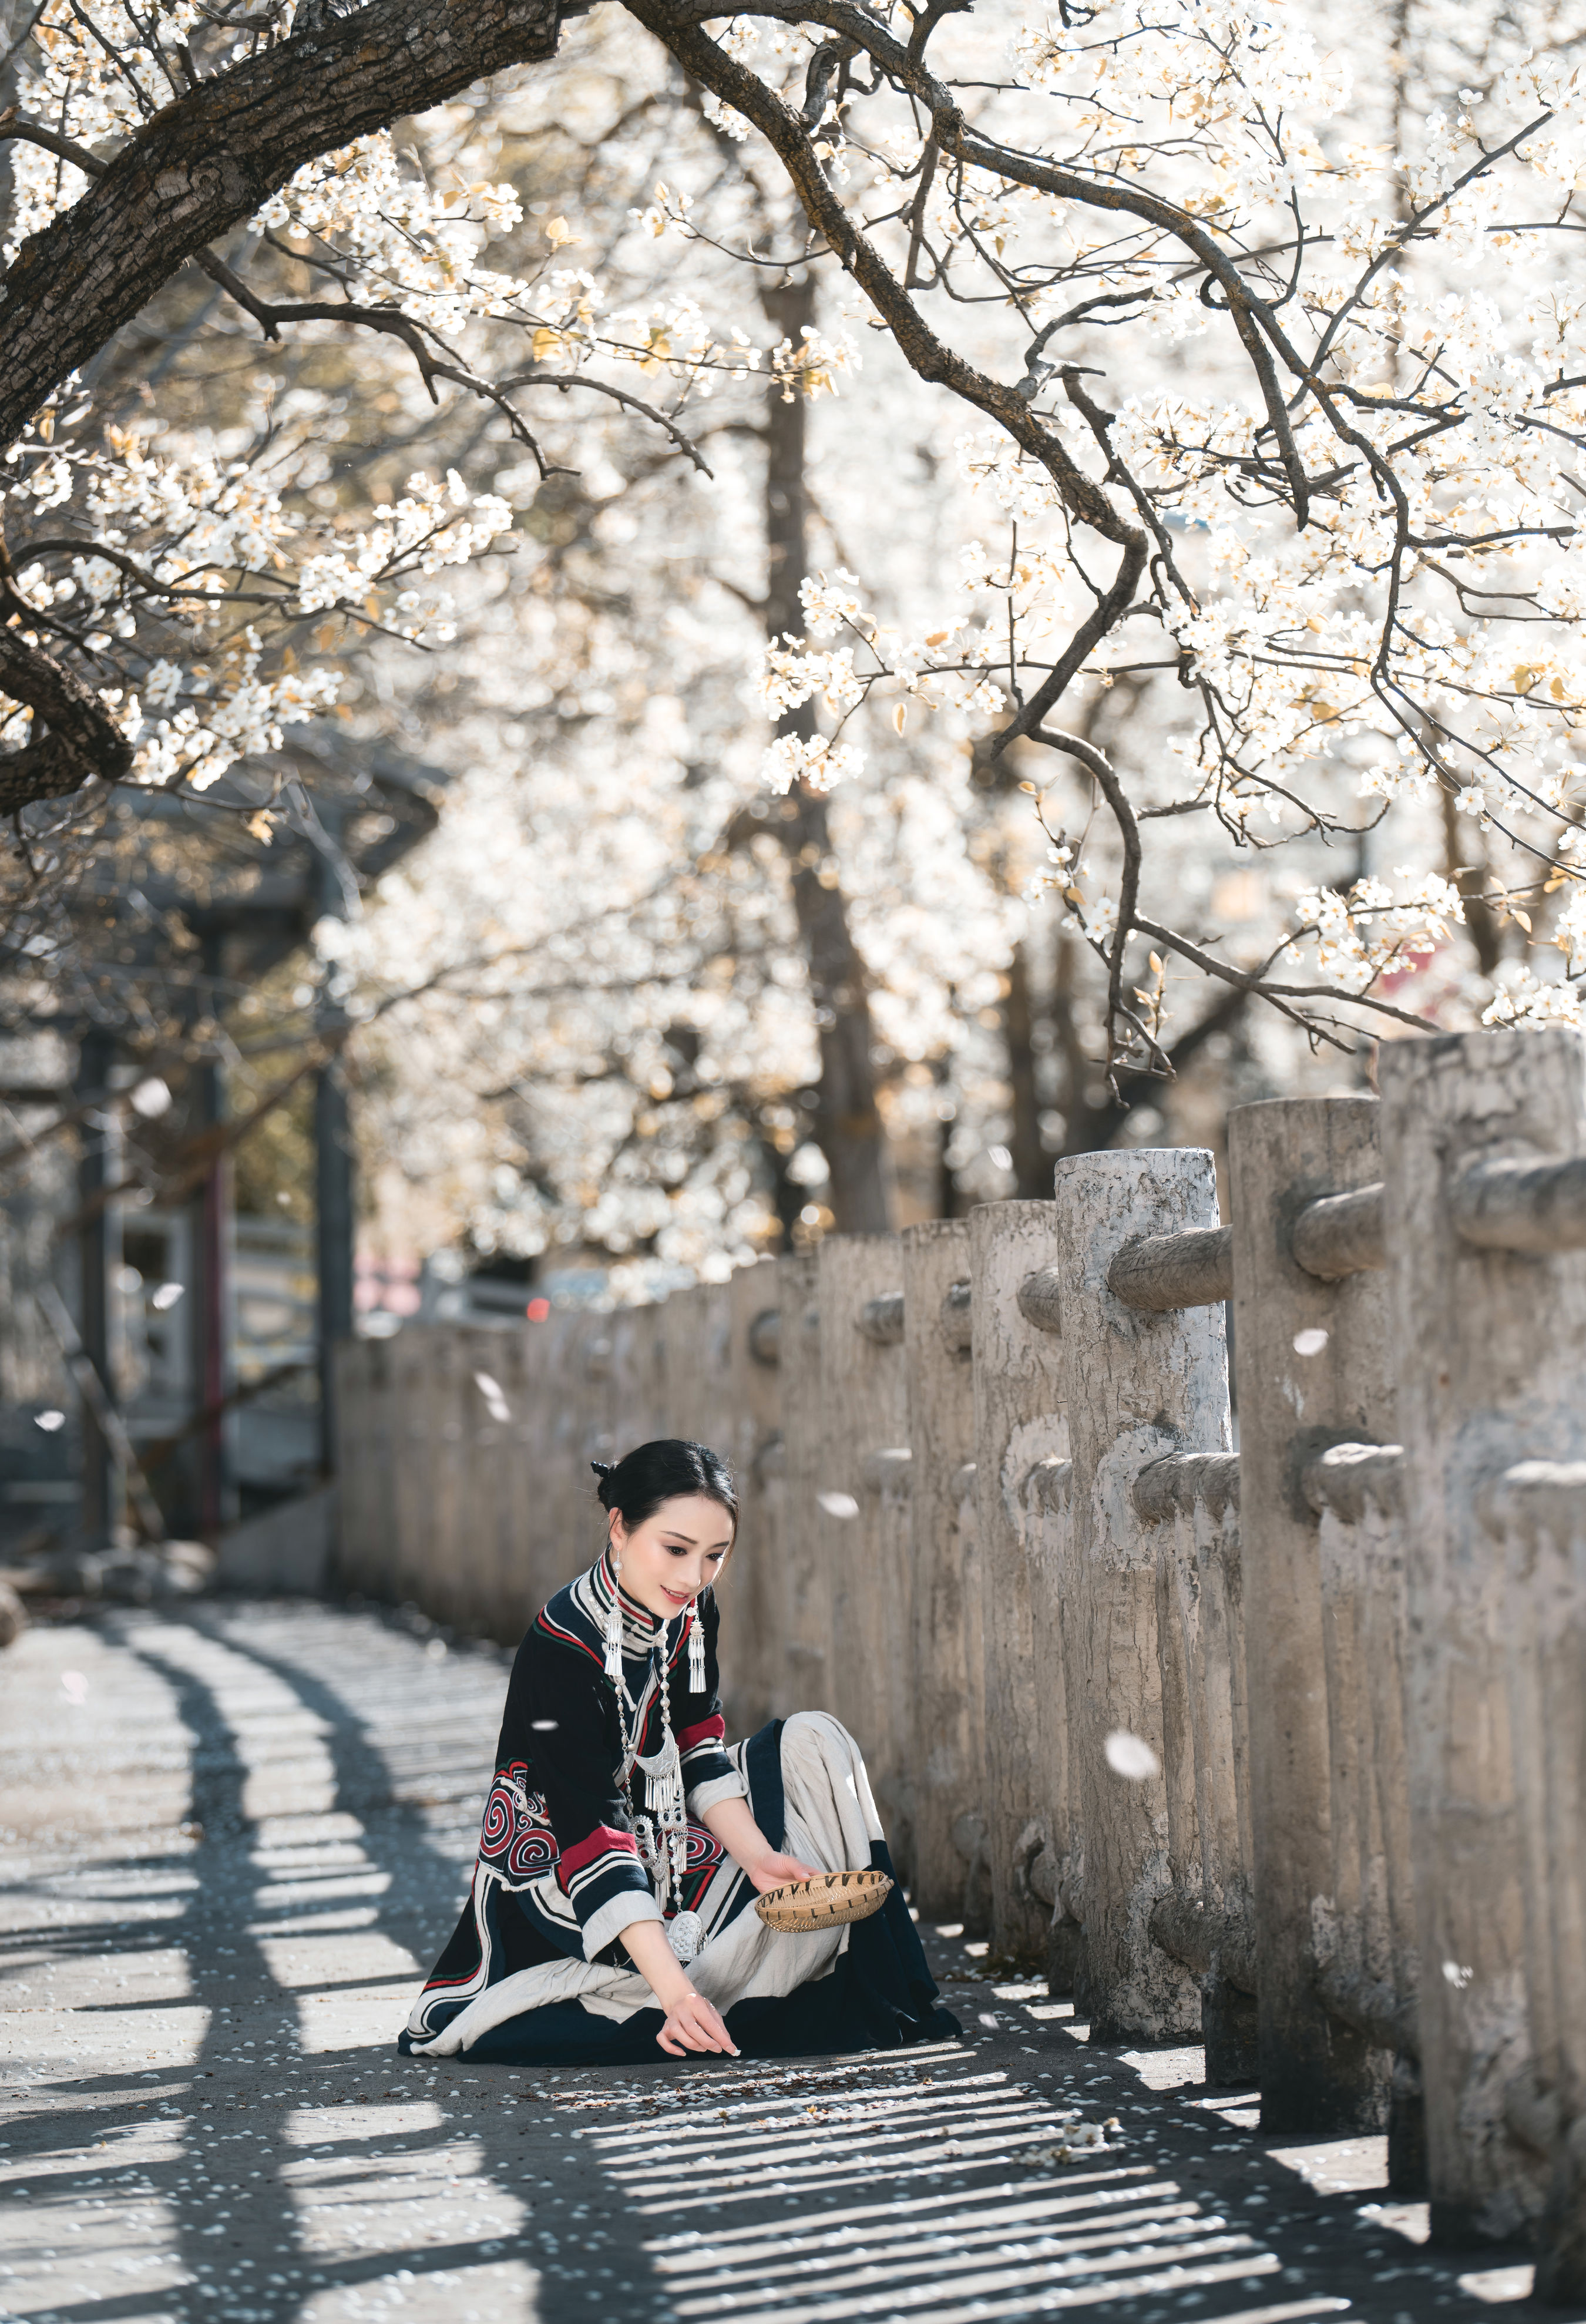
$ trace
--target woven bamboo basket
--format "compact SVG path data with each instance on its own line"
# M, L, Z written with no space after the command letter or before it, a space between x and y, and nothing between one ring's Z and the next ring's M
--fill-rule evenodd
M823 1874L809 1879L788 1883L759 1896L755 1909L764 1923L779 1932L812 1932L867 1918L881 1909L894 1884L889 1875L871 1868Z

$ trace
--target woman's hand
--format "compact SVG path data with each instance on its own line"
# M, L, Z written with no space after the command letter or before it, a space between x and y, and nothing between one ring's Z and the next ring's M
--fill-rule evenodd
M669 2055L680 2057L691 2052L716 2052L735 2056L740 2054L715 2007L690 1987L672 2002L663 2026L656 2037L659 2046Z
M786 1883L821 1877L821 1868L772 1849L753 1821L747 1801L742 1797L728 1797L705 1811L703 1821L761 1895Z
M672 1952L660 1921L648 1920L631 1924L622 1932L622 1940L630 1958L665 2013L665 2022L656 2039L665 2052L676 2058L699 2051L740 2054L716 2009L694 1989L683 1967Z
M771 1851L746 1869L755 1889L761 1895L786 1884L821 1877L820 1868L807 1864L790 1855Z

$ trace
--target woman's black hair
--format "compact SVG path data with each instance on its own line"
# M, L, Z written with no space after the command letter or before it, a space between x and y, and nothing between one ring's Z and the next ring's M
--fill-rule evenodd
M718 1454L705 1445L679 1439L659 1439L638 1446L615 1464L591 1462L598 1479L597 1498L606 1511L619 1511L630 1530L645 1522L666 1502L677 1498L704 1496L724 1507L736 1526L739 1515L738 1493L731 1470Z

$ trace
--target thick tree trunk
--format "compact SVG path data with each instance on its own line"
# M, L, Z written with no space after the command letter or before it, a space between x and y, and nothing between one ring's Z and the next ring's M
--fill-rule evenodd
M888 1232L892 1224L890 1176L885 1135L876 1101L866 971L853 943L831 851L825 798L801 783L791 792L777 827L791 863L793 899L808 972L821 1060L813 1130L830 1172L830 1202L838 1231ZM768 638L803 632L803 613L798 593L807 565L806 401L772 386L768 401L766 505L768 569L765 617ZM807 279L761 291L769 321L796 346L814 314L815 285ZM813 708L807 705L782 718L778 731L808 736L815 731Z
M207 75L188 94L160 110L101 167L70 208L25 242L0 283L0 449L10 447L53 391L73 372L84 372L185 263L254 213L303 165L404 115L422 111L495 71L554 55L558 30L558 0L477 0L471 8L437 11L415 0L373 0L342 18L324 5L300 9L297 31L242 62ZM93 691L42 649L29 646L17 630L0 630L0 693L35 713L27 745L0 756L0 813L14 815L35 801L72 793L95 776L114 783L129 774L133 751ZM0 73L0 105L10 96L14 69ZM10 39L14 11L0 5L0 27ZM0 622L23 608L0 598Z
M437 9L423 0L372 0L341 18L324 8L300 12L301 30L239 64L214 73L143 125L70 209L25 243L0 286L0 448L8 447L50 393L140 310L189 257L251 216L304 164L410 114L420 113L490 74L554 54L558 29L558 0L472 0L471 6Z

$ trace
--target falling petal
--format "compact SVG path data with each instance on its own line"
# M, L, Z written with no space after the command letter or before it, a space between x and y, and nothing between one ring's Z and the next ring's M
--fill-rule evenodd
M131 1092L130 1102L134 1109L143 1119L154 1119L167 1111L172 1102L171 1091L165 1082L158 1076L151 1076L137 1084Z
M66 1417L65 1413L58 1409L51 1408L37 1414L34 1418L34 1425L45 1433L53 1434L64 1425Z
M1462 1992L1472 1982L1474 1971L1471 1967L1461 1965L1452 1961L1444 1961L1442 1966L1443 1978L1455 1989Z
M86 1702L88 1689L86 1674L75 1670L69 1670L61 1673L61 1688L68 1700L73 1703L79 1705Z
M183 1296L184 1286L179 1282L165 1282L159 1286L152 1296L151 1304L156 1311L162 1313L173 1307Z
M1295 1335L1292 1344L1296 1352L1305 1359L1320 1353L1327 1345L1329 1335L1326 1330L1320 1327L1313 1327L1303 1330Z
M509 1422L512 1416L511 1409L498 1383L490 1374L476 1370L473 1376L475 1383L483 1397L491 1417L497 1422Z
M1149 1744L1127 1730L1116 1729L1105 1738L1104 1754L1108 1766L1117 1775L1132 1782L1145 1782L1157 1778L1161 1773L1159 1759Z
M859 1506L855 1498L849 1493L834 1490L817 1492L817 1503L824 1512L834 1518L847 1520L857 1517Z

